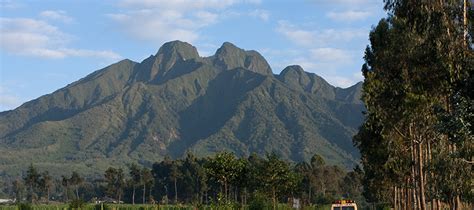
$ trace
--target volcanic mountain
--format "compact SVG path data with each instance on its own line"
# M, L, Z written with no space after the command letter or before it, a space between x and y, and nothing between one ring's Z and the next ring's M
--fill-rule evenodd
M334 87L316 74L305 72L299 65L289 66L275 76L265 58L256 51L246 51L226 42L211 57L201 57L195 47L185 42L173 41L164 44L157 53L139 63L126 59L95 72L52 93L28 102L13 110L0 113L0 170L3 175L14 175L32 163L41 168L47 168L54 173L68 173L72 170L99 172L110 166L121 166L133 162L148 165L167 156L178 158L191 151L198 156L205 156L224 150L231 151L240 156L256 153L262 155L273 152L288 160L298 161L307 160L314 154L322 155L328 162L353 167L359 154L350 140L362 122L364 107L360 100L361 82L345 89Z

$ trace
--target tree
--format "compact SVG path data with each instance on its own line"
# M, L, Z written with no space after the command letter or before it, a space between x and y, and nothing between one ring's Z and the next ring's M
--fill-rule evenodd
M63 192L65 197L65 201L68 202L68 197L69 185L69 181L67 177L63 175L62 177L61 175L61 183L63 187Z
M140 181L143 186L142 197L142 203L145 204L146 202L146 187L147 185L150 186L150 196L151 194L151 187L153 184L153 176L151 170L148 170L150 169L144 167L141 171L141 177L140 175L141 180Z
M170 181L169 179L169 175L171 170L172 161L169 156L165 156L164 160L160 162L154 163L152 167L152 172L154 180L155 195L162 200L166 201L167 203L167 199L169 196L168 185Z
M53 182L52 178L47 171L46 171L41 174L41 179L40 184L41 182L41 190L42 188L43 192L47 192L46 193L47 202L49 203L50 195L51 188L53 187Z
M217 154L207 162L206 167L208 174L218 182L223 188L223 192L222 192L225 202L227 202L229 198L229 183L236 179L244 167L244 163L240 160L235 157L234 154L227 152L223 152Z
M467 4L459 1L419 1L385 0L385 8L389 13L388 18L382 19L369 35L371 45L367 47L362 70L365 78L363 88L363 100L367 109L366 120L354 140L361 152L365 175L363 183L367 198L377 201L390 201L395 208L401 208L426 209L427 201L431 200L433 206L441 198L456 208L460 208L461 187L466 185L465 180L472 179L472 174L462 173L464 178L453 179L454 175L447 175L446 171L454 171L462 165L455 160L448 164L437 161L456 156L458 147L450 135L439 131L439 108L449 114L453 112L453 97L459 84L466 80L472 72L472 46L466 45L467 14L466 10ZM455 182L448 192L443 193L442 183ZM468 33L472 34L472 28Z
M84 180L76 171L72 172L71 176L68 181L69 184L73 186L74 186L75 191L76 199L79 199L79 187L83 184Z
M293 187L295 187L291 181L291 180L294 175L290 170L288 163L280 159L275 153L267 154L266 160L262 164L260 181L262 182L266 191L270 193L270 197L272 197L273 209L276 209L276 205L278 201L278 197L285 192L287 192Z
M38 199L37 192L38 189L40 185L40 178L41 176L37 170L33 165L34 164L30 164L30 165L26 172L26 176L23 178L28 191L26 192L28 193L27 196L29 201L32 202L36 201Z
M184 192L188 198L187 203L192 201L202 203L204 195L207 190L207 179L206 172L202 164L202 161L199 161L192 153L188 152L185 159L182 163L182 181L184 188Z
M141 177L141 172L139 167L135 164L131 164L129 167L129 174L131 178L130 178L129 182L132 187L132 204L135 204L135 198L136 186L140 185L141 183L142 178Z
M178 193L177 184L177 180L182 177L182 174L179 168L179 162L177 161L172 161L171 167L169 175L169 179L172 180L172 181L174 185L174 198L175 196L174 202L177 203L178 203Z
M307 190L308 201L311 205L313 197L312 195L316 193L320 193L324 194L325 190L325 183L323 173L325 165L324 159L316 154L311 157L310 163L304 162L298 163L295 167L296 172L302 175L302 179L301 182L304 186L305 190Z
M25 187L23 183L20 179L15 179L12 184L13 186L13 190L15 194L15 198L17 202L22 202L24 193Z
M117 169L112 167L109 167L105 172L104 176L106 181L106 191L107 195L111 197L115 197L119 203L120 203L123 193L123 189L125 185L124 174L122 169L120 168Z

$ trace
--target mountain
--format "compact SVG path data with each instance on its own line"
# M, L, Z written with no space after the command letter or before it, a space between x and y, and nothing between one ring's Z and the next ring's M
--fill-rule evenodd
M50 170L54 174L69 173L73 170L100 173L108 166L123 166L128 163L137 162L148 165L167 156L180 157L189 151L203 157L224 150L234 151L237 155L262 154L275 152L285 159L296 161L307 160L314 154L321 154L328 162L353 167L359 154L350 140L363 120L362 112L364 107L360 100L361 83L345 89L333 87L318 75L306 72L299 66L288 66L278 75L274 75L268 63L258 52L244 50L226 42L211 57L201 57L195 47L185 42L173 41L164 44L157 53L139 63L129 60L124 60L97 71L61 89L28 102L13 110L0 113L0 172L12 177L31 163Z

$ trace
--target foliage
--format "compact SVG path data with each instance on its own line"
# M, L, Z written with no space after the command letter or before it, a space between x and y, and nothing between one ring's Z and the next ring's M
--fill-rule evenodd
M83 208L86 204L82 199L72 199L74 200L70 201L69 206L70 209L79 209Z
M361 153L361 160L364 170L363 184L365 197L371 202L388 203L397 210L405 204L407 208L426 209L428 201L434 205L442 201L450 204L452 208L461 209L461 200L472 200L472 187L469 183L472 178L473 135L472 118L472 76L474 68L474 54L472 50L472 19L466 19L472 16L472 5L467 1L417 1L385 0L385 7L389 16L381 20L370 34L370 45L366 50L362 71L365 78L362 97L367 109L366 120L353 140Z
M308 161L315 151L332 164L343 165L351 169L357 162L358 153L350 141L363 119L361 112L364 108L359 99L361 82L347 89L336 88L317 75L303 71L300 66L290 66L278 75L273 75L267 62L259 53L240 49L228 43L210 57L199 57L195 48L186 43L176 41L165 44L159 52L139 63L128 60L124 60L97 71L55 92L26 103L17 109L0 113L0 170L5 171L9 179L31 162L40 169L47 169L53 176L70 175L64 172L78 171L83 176L97 176L102 174L104 169L110 166L126 168L130 163L137 163L143 166L149 166L167 156L174 158L184 157L189 150L199 157L206 157L223 150L230 151L241 157L247 156L254 152L260 155L275 151L282 159L296 161ZM186 61L180 55L187 56Z
M265 194L259 192L255 192L257 193L254 193L249 203L249 210L256 210L267 209L271 208L271 203L265 195Z
M284 160L274 153L270 153L265 157L260 157L254 154L246 158L240 158L229 152L221 152L212 157L198 158L189 152L185 158L173 160L168 159L155 163L151 169L130 165L132 173L125 174L121 168L108 167L100 178L82 178L81 197L86 198L88 202L96 202L100 201L108 203L118 203L122 201L133 204L133 197L141 196L143 204L151 204L168 205L168 198L175 198L178 206L184 203L199 206L211 205L215 207L235 209L247 206L253 208L270 208L274 206L279 208L280 203L285 203L292 198L299 198L304 206L309 206L313 204L329 204L335 199L345 198L358 199L361 193L361 171L357 168L352 172L348 172L338 166L326 165L324 159L316 154L310 163L302 163L294 164ZM51 190L51 198L57 197L66 202L62 181L66 181L64 186L72 185L71 179L65 177L59 178L51 177L57 185L58 190ZM139 186L126 185L125 181L133 178L133 176L141 177ZM82 199L73 199L69 202L69 206L76 206L84 204ZM39 201L46 197L46 193L39 193ZM17 185L22 186L23 182L17 181ZM303 180L314 180L309 183ZM312 190L308 192L308 184ZM90 208L98 208L96 205ZM77 177L77 174L70 177ZM132 193L135 188L135 195ZM305 165L310 167L300 167ZM40 174L48 174L44 172Z
M18 203L17 206L18 210L33 210L33 208L31 204L29 203Z

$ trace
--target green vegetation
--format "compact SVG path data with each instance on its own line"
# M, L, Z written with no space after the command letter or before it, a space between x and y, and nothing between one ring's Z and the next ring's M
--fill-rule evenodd
M17 201L27 202L40 208L42 204L52 203L50 207L54 207L56 203L67 203L60 208L95 208L84 201L94 203L99 202L137 204L133 209L143 207L155 207L173 204L175 209L180 206L209 207L214 207L234 209L242 207L250 209L288 209L292 204L292 198L299 199L300 205L312 209L327 205L336 199L347 198L356 200L361 208L366 204L361 194L362 187L361 183L362 171L358 169L349 173L337 166L331 165L326 165L322 157L315 155L310 163L302 162L295 165L281 159L275 154L268 154L264 159L254 154L246 158L238 158L233 153L224 152L208 158L199 158L190 153L183 159L172 160L168 158L153 164L152 170L132 164L126 169L110 167L104 171L102 177L90 178L84 178L76 172L72 172L70 177L50 177L51 185L45 188L44 180L49 173L41 173L31 164L21 181L14 181L10 190L10 197L16 196ZM121 205L125 209L133 206L127 205ZM19 188L18 185L29 186L26 188ZM143 198L140 202L137 197Z
M362 112L364 108L359 99L361 83L347 89L335 88L317 75L303 71L300 66L290 66L278 75L273 75L269 65L259 53L240 49L227 42L212 57L199 57L195 48L186 42L174 41L163 45L155 56L151 56L140 63L124 60L107 67L52 93L26 103L14 110L0 113L0 176L9 181L20 175L21 171L30 163L54 176L68 175L68 171L77 171L89 176L100 176L105 168L111 165L123 167L133 163L148 167L168 156L174 159L184 157L189 150L201 158L223 150L231 151L243 158L253 153L261 155L274 152L284 159L297 162L310 159L314 153L320 154L331 164L336 164L351 169L356 165L359 154L352 144L352 138L363 119Z
M81 210L193 210L197 209L202 210L228 209L237 209L235 208L227 208L219 206L210 205L200 206L198 207L190 205L158 205L144 204L146 205L138 204L134 205L130 204L87 204L82 207ZM27 208L24 203L22 206L1 206L3 210L61 210L72 210L75 208L71 208L67 205L30 205L29 204ZM331 207L328 205L319 205L321 206L304 207L303 210L325 210ZM287 210L294 209L286 204L279 204L277 210ZM262 210L271 209L266 207L258 208L254 208L251 206L247 206L240 209L251 210L255 209Z
M396 209L427 209L431 207L435 209L470 209L468 204L463 206L463 202L472 202L474 198L472 169L474 150L474 80L473 23L474 15L472 1L415 1L387 0L384 7L389 13L388 18L382 19L370 34L371 45L366 49L365 62L362 70L365 78L363 89L363 100L367 108L366 120L354 140L360 150L365 174L363 181L365 198L371 202L388 203Z

